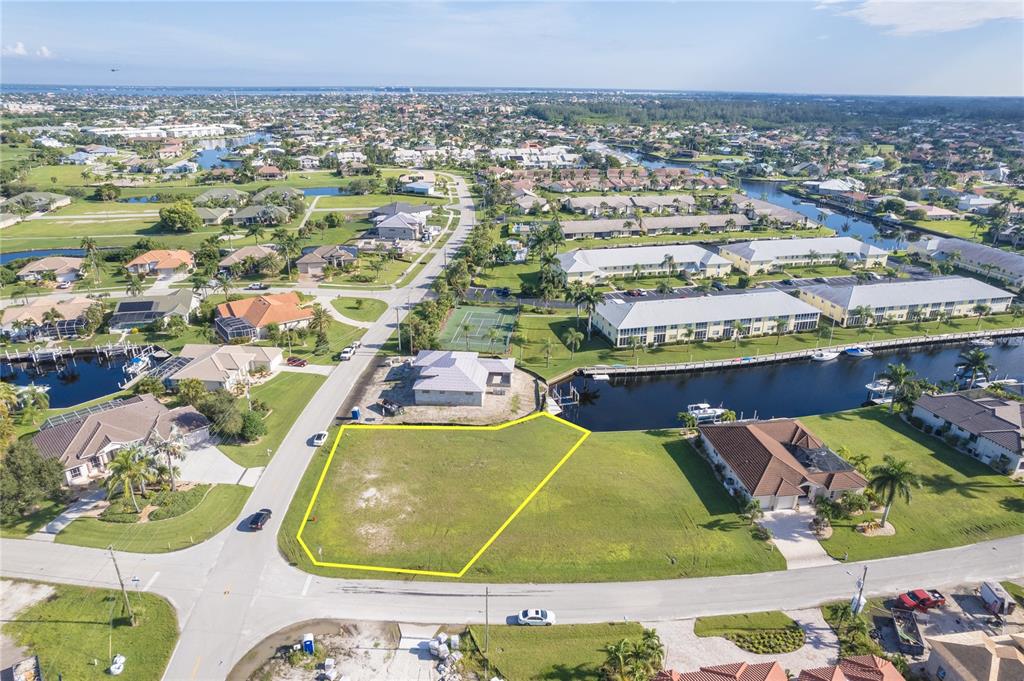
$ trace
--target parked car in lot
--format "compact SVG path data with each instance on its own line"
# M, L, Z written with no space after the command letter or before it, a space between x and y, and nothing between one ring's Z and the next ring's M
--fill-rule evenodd
M726 286L723 282L717 281L716 281L712 283L712 286L715 290L722 291L726 290Z
M925 611L931 608L945 606L946 600L943 594L936 590L917 589L901 594L897 599L899 607L909 610L918 610Z
M286 364L295 367L304 367L308 365L308 361L304 359L295 356L287 357Z
M787 286L791 286L795 284L794 280L789 278L785 279L782 279L780 283Z
M348 346L336 354L335 358L339 361L346 361L351 360L354 355L355 349L353 346Z
M828 282L827 278L823 277L815 277L813 281L817 283L821 283L823 284Z
M326 431L321 431L314 434L311 441L313 446L316 447L322 446L327 440L328 434Z
M270 520L272 513L271 509L265 508L258 511L250 517L248 525L251 530L262 530L266 523Z
M626 291L626 296L636 297L640 297L645 295L644 291L637 289L631 289Z
M500 297L505 298L511 296L511 291L509 287L501 287L496 290L496 294Z
M526 626L547 626L554 625L556 621L555 614L551 611L540 609L526 609L518 613L517 618L518 624Z
M253 290L258 291L265 290L269 289L269 285L260 282L256 282L249 285L245 287L245 290Z

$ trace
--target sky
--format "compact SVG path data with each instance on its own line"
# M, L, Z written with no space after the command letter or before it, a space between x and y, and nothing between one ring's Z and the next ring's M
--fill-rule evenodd
M0 35L0 84L315 86L399 86L542 87L855 94L1024 96L1024 3L1020 0L776 0L693 2L219 2L4 2Z

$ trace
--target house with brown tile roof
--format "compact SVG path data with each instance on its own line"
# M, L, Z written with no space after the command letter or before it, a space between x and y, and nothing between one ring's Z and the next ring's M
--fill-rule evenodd
M696 671L680 673L672 670L663 670L654 677L654 681L788 681L788 677L785 671L777 661L750 664L741 662L713 666L703 667Z
M931 651L925 666L929 678L951 681L1021 681L1024 677L1024 634L1014 634L992 637L981 631L969 631L926 639Z
M130 273L137 275L155 275L161 277L170 276L177 272L191 270L194 265L193 257L191 253L185 250L154 249L141 254L128 262L125 266Z
M873 655L865 655L842 659L835 665L802 671L797 681L905 681L904 677L889 660Z
M209 421L191 406L168 409L150 393L105 403L98 412L91 408L65 414L44 424L39 433L32 439L42 458L59 460L64 469L66 483L70 485L85 484L106 474L106 464L123 447L143 441L154 433L165 439L175 430L190 445L209 438Z
M267 329L271 324L283 329L304 328L314 314L310 308L301 307L301 300L296 292L262 295L224 303L217 306L215 310L215 329L226 342L243 338L252 339L266 337Z
M44 330L40 328L46 326L44 318L49 310L55 310L64 321L81 319L89 308L100 303L95 300L79 296L69 298L55 295L30 299L23 305L7 307L0 311L0 333L14 337L30 336Z
M740 490L747 497L758 501L765 510L797 509L802 501L809 502L820 495L834 500L847 492L863 492L867 485L866 479L796 419L776 419L765 421L708 425L699 427L701 441L713 464L723 467L722 480L730 491Z

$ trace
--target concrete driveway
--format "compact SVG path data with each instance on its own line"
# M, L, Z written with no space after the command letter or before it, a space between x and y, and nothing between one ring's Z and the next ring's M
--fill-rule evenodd
M239 484L254 487L262 472L263 468L254 468L248 469L238 465L211 443L207 443L189 450L181 461L177 464L180 470L180 480L201 483Z
M791 510L767 512L758 523L772 531L774 538L774 543L787 562L787 569L795 569L827 565L831 565L836 562L826 553L810 528L810 523L815 514L813 508L796 511Z
M665 668L683 672L695 671L701 667L741 662L753 663L777 660L783 668L794 672L833 664L838 660L839 646L836 635L824 620L818 608L785 612L805 630L806 644L795 652L779 655L762 655L744 651L727 639L718 637L698 637L694 632L694 619L663 622L644 623L644 627L655 628L666 649Z
M83 496L68 507L59 515L48 523L40 532L36 533L33 537L45 540L52 540L52 536L56 535L68 526L74 520L94 510L106 497L106 490L98 489ZM50 535L41 537L37 535Z

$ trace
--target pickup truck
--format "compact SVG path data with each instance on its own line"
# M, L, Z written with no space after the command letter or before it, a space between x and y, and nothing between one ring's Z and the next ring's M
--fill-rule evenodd
M916 589L918 590L909 591L899 596L898 601L898 606L908 610L915 610L925 611L932 608L945 606L946 600L943 594L936 590Z

